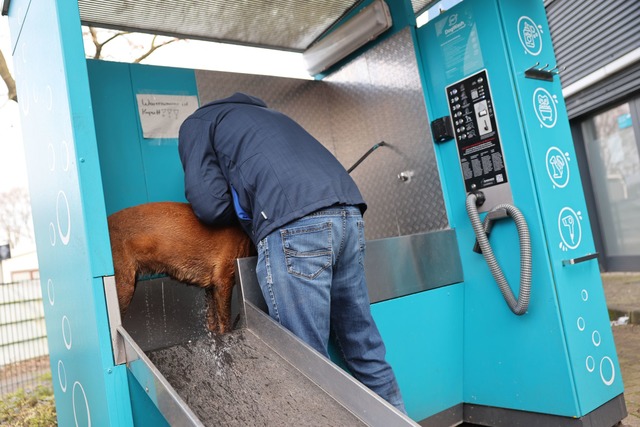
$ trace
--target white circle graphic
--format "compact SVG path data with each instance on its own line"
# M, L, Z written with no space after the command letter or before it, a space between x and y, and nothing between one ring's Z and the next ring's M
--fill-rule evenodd
M50 85L47 85L46 90L46 97L47 101L46 102L46 106L47 110L52 111L53 99L52 89Z
M552 128L556 125L558 115L556 103L557 103L556 97L552 95L546 90L542 88L538 88L534 91L532 99L534 111L538 120L543 127Z
M76 427L79 426L77 414L76 401L76 389L78 388L82 394L82 399L84 403L86 410L86 422L82 424L90 427L91 423L90 411L89 406L84 388L80 382L76 381L73 386L73 391L72 395L73 407L74 418Z
M572 209L568 207L564 207L560 212L558 216L558 227L563 244L569 249L575 249L581 244L581 217Z
M48 279L47 284L47 290L48 300L51 306L53 306L55 298L54 287L53 283L51 279Z
M56 159L55 155L55 151L53 147L53 144L49 143L48 145L49 163L49 170L54 172L55 168L55 163Z
M595 362L593 357L592 356L588 356L586 359L585 363L587 371L589 372L593 372L595 368Z
M61 388L63 392L66 392L67 386L66 367L65 369L64 364L61 359L58 362L58 373L59 383Z
M600 346L601 342L601 338L600 334L596 329L592 334L592 341L595 347L596 345L596 347Z
M550 147L546 154L546 166L547 172L553 184L559 188L565 188L569 181L570 173L569 162L567 156L557 147Z
M65 162L62 167L63 171L67 172L69 169L70 162L69 149L68 144L66 140L62 140L62 147L64 151L63 158L64 160L65 158Z
M606 356L601 360L600 365L600 375L602 380L604 384L608 386L612 385L615 379L615 368L613 362L611 358L607 356ZM610 379L606 379L603 372L603 362L606 362L604 361L608 362L609 367L611 371Z
M584 331L585 327L585 321L583 317L578 317L577 322L577 326L580 331Z
M581 296L582 300L586 302L587 301L589 297L588 292L586 289L583 289L581 292Z
M68 317L65 315L62 319L62 328L63 338L65 345L65 347L69 350L71 349L72 343L71 329Z
M536 56L540 54L542 49L542 35L539 26L530 18L526 16L522 16L518 21L517 27L520 41L526 52L532 55Z
M64 245L68 244L70 239L71 223L70 213L68 201L66 195L63 191L59 191L56 203L56 216L58 231L61 241ZM64 221L65 214L66 212L66 230L63 234L62 228L60 224L61 210L61 206L64 210L62 217ZM61 200L64 202L61 205Z
M54 224L51 222L49 226L49 232L50 242L52 246L55 246L56 242L56 232Z

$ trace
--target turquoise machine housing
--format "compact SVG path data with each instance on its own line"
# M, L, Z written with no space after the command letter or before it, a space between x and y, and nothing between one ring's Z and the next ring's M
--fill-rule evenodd
M72 2L35 1L11 1L8 10L15 70L20 102L36 242L37 246L53 383L59 425L133 425L130 399L121 397L129 395L126 365L114 366L102 277L113 270L109 245L104 199L89 85L80 30L78 7Z
M475 237L465 210L466 190L455 140L437 143L435 149L450 227L455 230L465 281L377 303L371 307L385 342L411 417L426 425L448 426L466 422L487 425L612 425L626 416L621 378L597 264L585 204L558 77L547 71L556 66L542 0L466 0L417 30L410 0L388 0L396 31L409 27L420 69L429 120L451 115L446 89L481 72L487 76L510 189L506 197L524 213L530 229L533 255L533 280L528 313L516 317L505 304L482 256L472 251ZM173 142L125 144L126 139L142 141L141 131L136 117L135 94L144 92L177 95L198 95L194 70L85 61L77 2L46 0L7 0L25 140L58 417L61 425L166 425L164 418L125 365L115 365L102 277L113 274L105 216L123 207L154 200L183 200L180 168ZM510 220L497 221L489 239L512 288L516 289L519 273L518 237ZM130 188L124 195L117 188ZM99 144L98 137L111 143Z
M623 385L608 317L589 221L544 8L542 1L466 0L417 30L417 36L430 119L450 115L456 139L437 144L436 151L451 227L456 229L464 273L464 325L463 400L469 412L486 415L488 407L500 408L517 418L510 410L549 414L579 419L598 410L626 413L622 399ZM530 305L526 314L516 317L505 303L482 256L472 251L475 237L465 210L466 189L463 175L476 177L501 168L500 162L506 167L513 203L525 215L531 235L533 274ZM478 150L473 168L463 170L456 145L463 145L466 132L473 131L463 119L474 110L470 92L465 100L451 94L461 89L461 82L470 77L481 80L487 75L499 133L490 133L483 142L501 137L503 161L491 162L492 146ZM512 220L500 220L495 223L490 240L500 264L514 291L518 288L520 265L518 239ZM497 203L487 194L487 205Z

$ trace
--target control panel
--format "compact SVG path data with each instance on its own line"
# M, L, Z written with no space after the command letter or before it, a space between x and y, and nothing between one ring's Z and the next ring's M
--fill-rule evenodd
M458 151L461 169L465 184L466 193L481 191L487 200L479 209L481 213L500 203L512 203L512 199L497 121L486 70L481 71L447 87L446 92L453 129Z

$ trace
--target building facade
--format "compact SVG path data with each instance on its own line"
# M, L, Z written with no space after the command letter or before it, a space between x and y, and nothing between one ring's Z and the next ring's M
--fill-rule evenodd
M580 0L546 0L545 4L556 55L561 70L560 74L576 151L601 268L605 271L640 271L640 170L640 2L633 0L586 1Z
M39 280L39 272L37 254L34 247L29 250L23 251L17 251L11 258L0 260L0 283L12 283L36 280Z

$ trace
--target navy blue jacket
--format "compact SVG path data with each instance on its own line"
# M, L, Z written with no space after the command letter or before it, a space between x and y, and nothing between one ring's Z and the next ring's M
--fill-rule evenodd
M185 120L180 129L179 138L179 153L185 173L185 194L198 218L205 223L222 225L235 222L237 217L256 243L278 228L320 209L337 204L358 205L363 213L366 205L354 181L334 156L298 124L284 114L268 108L262 100L242 93L237 93L228 98L212 102L201 107Z

